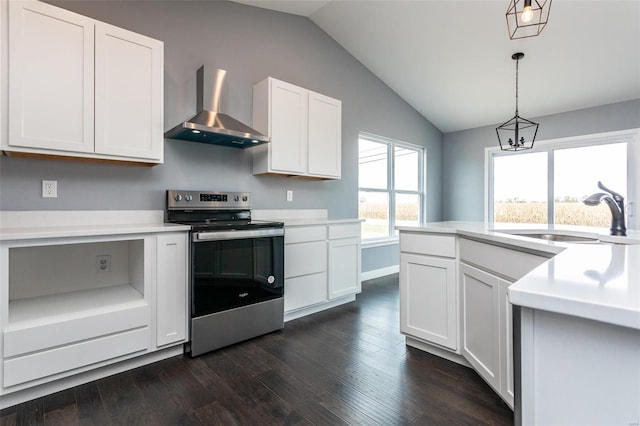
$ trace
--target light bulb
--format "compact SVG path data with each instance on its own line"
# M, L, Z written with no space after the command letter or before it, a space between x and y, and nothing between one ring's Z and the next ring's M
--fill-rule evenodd
M521 21L525 23L526 23L530 22L533 18L533 12L531 6L529 5L530 6L525 6L521 15Z

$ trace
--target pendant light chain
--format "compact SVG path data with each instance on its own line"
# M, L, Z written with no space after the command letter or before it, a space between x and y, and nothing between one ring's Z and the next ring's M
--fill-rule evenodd
M519 66L519 58L517 58L516 61L516 104L515 113L517 117L518 115L518 103L519 99L518 86Z

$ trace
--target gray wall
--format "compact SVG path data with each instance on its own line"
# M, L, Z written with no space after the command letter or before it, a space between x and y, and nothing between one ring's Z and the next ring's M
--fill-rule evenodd
M164 209L164 191L169 188L192 189L248 190L252 192L256 209L313 208L328 209L330 218L349 218L358 216L357 193L357 136L362 131L425 146L428 154L427 213L429 220L441 220L441 133L349 54L309 19L223 1L50 1L54 5L164 41L165 65L165 130L195 114L195 70L203 64L226 69L228 90L222 106L223 111L248 124L252 122L252 88L254 83L271 76L340 99L343 103L343 123L342 180L325 182L275 177L253 177L250 151L169 140L165 140L165 164L150 168L0 157L0 210L59 210ZM397 245L383 250L363 251L363 264L375 270L378 263L386 267L391 257L397 265ZM41 179L58 180L58 199L45 199L41 196ZM294 191L294 202L286 202L285 192L288 188Z
M357 217L357 135L360 130L426 146L429 157L428 171L429 219L440 219L441 133L307 18L222 1L49 1L57 6L165 41L165 128L172 127L195 113L195 71L202 63L228 70L228 91L222 107L225 112L248 124L252 123L252 88L254 83L270 76L343 100L343 160L341 180L324 182L275 177L253 177L250 151L170 140L165 142L165 164L152 168L88 164L48 160L31 160L5 157L0 160L0 210L89 209L164 209L164 189L173 188L196 189L247 190L254 193L254 208L327 208L331 218ZM42 179L58 179L58 199L41 199L40 183ZM294 202L286 203L285 189L294 190Z
M484 148L498 145L494 126L490 126L445 134L443 139L442 196L443 220L457 220L480 221L484 220ZM537 141L635 128L640 127L640 99L613 104L536 118L527 117L540 123Z

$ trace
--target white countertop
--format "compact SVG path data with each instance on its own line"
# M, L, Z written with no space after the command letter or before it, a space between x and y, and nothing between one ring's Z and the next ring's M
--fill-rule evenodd
M512 304L570 315L633 328L640 329L640 231L627 231L628 237L615 237L608 235L608 229L583 227L486 223L478 222L438 222L419 227L397 227L400 231L456 234L495 243L556 254L509 287L509 297ZM527 233L555 233L585 237L597 238L604 242L613 242L619 244L580 244L553 242L511 235L503 231Z
M163 211L27 211L23 212L4 211L0 213L0 241L93 236L187 231L191 228L187 225L180 225L163 223Z
M256 220L269 220L283 222L285 227L296 226L312 226L316 225L320 226L325 225L355 223L359 223L364 220L356 218L332 219L328 219L328 211L324 209L275 209L273 210L252 210L252 218Z
M318 226L327 225L342 224L361 223L363 220L355 218L356 219L283 219L285 227L298 226L307 226L320 225Z

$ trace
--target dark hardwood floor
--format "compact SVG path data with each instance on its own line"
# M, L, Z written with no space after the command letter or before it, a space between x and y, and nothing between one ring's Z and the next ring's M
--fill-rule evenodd
M329 425L352 424L360 425L433 424L453 425L512 424L513 413L472 370L406 346L399 332L398 299L398 275L363 282L363 291L356 302L286 323L284 330L267 335L195 358L177 357L86 384L4 410L0 414L0 425L239 425L306 424Z

